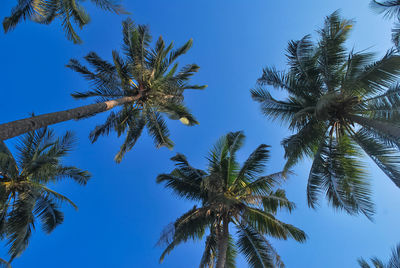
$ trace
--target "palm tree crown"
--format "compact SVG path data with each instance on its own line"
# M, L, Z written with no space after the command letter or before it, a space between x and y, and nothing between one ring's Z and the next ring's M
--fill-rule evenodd
M374 268L396 268L400 267L400 244L398 244L397 247L392 250L392 254L388 263L386 264L381 260L376 257L372 257L371 260L372 263ZM358 263L361 268L371 268L371 267L365 259L359 257L358 262Z
M236 153L242 146L245 138L242 132L233 132L224 136L219 140L211 151L208 158L208 170L204 171L190 166L185 156L178 153L172 160L176 163L176 168L169 174L158 175L157 182L162 183L180 197L199 202L200 206L195 206L172 224L166 228L160 239L160 243L166 243L167 246L160 259L162 261L166 255L179 244L190 239L197 240L202 238L208 228L208 233L204 253L200 263L200 267L219 267L235 267L235 259L237 252L243 253L251 267L282 267L283 264L279 256L264 235L268 235L280 239L292 238L303 243L307 237L304 232L289 224L284 223L278 220L275 215L279 209L286 209L291 212L295 205L287 199L283 190L274 188L283 180L283 173L281 172L262 177L266 162L269 158L268 145L260 145L241 166L237 161ZM229 232L229 223L233 223L237 230L237 242Z
M29 19L36 22L44 24L49 24L56 18L60 18L62 21L62 25L68 39L73 41L75 43L81 43L82 41L74 29L72 21L77 24L80 28L89 23L90 19L89 15L80 3L84 0L18 0L17 5L11 10L11 15L3 20L3 26L5 33L15 28L22 20ZM124 13L122 7L113 0L91 0L95 5L105 10L114 12L118 14Z
M252 97L261 104L262 112L269 118L281 120L289 124L289 129L297 132L282 141L287 159L286 170L307 155L314 158L309 176L307 190L308 204L312 207L316 206L320 195L324 194L334 207L344 209L350 213L363 213L370 218L374 212L373 204L370 199L369 183L363 170L364 166L359 160L363 150L370 157L396 185L400 187L400 174L398 150L400 143L399 111L400 105L400 86L396 83L400 73L400 57L390 50L381 60L372 62L373 54L365 52L346 52L344 44L352 27L352 21L341 19L336 11L326 18L324 27L319 31L320 39L316 45L306 36L300 40L289 42L287 53L290 69L286 72L281 72L273 68L265 68L262 77L258 80L259 88L251 91ZM282 101L274 99L263 86L267 85L287 92L288 98Z
M15 158L3 142L0 142L0 237L6 240L9 247L10 261L17 257L27 248L31 234L35 226L36 218L40 221L43 231L50 233L57 226L63 222L64 217L59 208L59 202L66 202L77 208L68 198L50 189L46 185L69 177L81 185L85 185L90 177L89 173L75 167L62 165L61 161L72 148L74 140L72 135L69 131L61 138L55 138L53 131L44 128L34 132L30 132L21 137L16 146L17 154Z
M126 131L126 138L115 159L120 162L125 152L133 147L146 126L157 147L165 146L169 148L173 148L173 143L169 138L169 131L162 114L166 115L171 119L180 119L182 123L192 126L199 123L185 106L183 102L183 94L186 89L202 89L207 86L189 85L188 80L198 71L199 67L193 63L184 67L178 72L177 58L187 52L192 46L192 39L179 48L173 51L173 43L166 45L161 36L157 41L154 49L150 48L151 38L148 27L141 25L136 25L130 20L125 20L123 24L123 50L125 58L121 57L116 50L112 52L113 64L101 59L98 55L92 52L85 57L89 64L94 68L94 72L83 66L76 60L72 59L67 66L80 73L93 84L94 89L86 92L74 93L73 98L86 98L95 97L99 101L107 101L127 97L133 97L132 101L125 103L117 113L111 112L105 123L97 127L90 135L92 142L96 141L100 135L108 134L113 129L120 135Z

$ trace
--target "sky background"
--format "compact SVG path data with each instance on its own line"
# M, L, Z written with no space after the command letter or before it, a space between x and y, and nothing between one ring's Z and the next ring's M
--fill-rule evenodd
M390 46L390 23L369 9L369 0L302 0L273 1L263 0L213 0L193 1L173 0L133 1L125 0L123 4L137 23L149 25L155 41L160 34L168 41L174 41L176 45L182 45L190 38L194 39L194 47L180 59L180 63L195 63L202 67L192 82L209 85L205 91L192 91L185 94L185 101L200 122L199 126L187 127L176 121L168 121L172 140L176 143L175 150L156 149L147 134L142 135L134 149L126 155L121 165L114 163L113 158L123 140L113 135L101 138L93 146L88 139L88 134L95 125L104 121L106 115L99 115L86 120L63 123L54 127L59 135L70 129L76 133L79 143L66 162L89 170L94 176L85 188L69 182L57 184L53 188L70 197L80 208L77 212L65 205L65 222L50 235L45 235L38 226L25 253L13 263L13 268L30 267L122 267L163 267L178 268L197 267L201 258L204 242L182 244L159 265L158 259L163 249L155 246L163 227L192 207L193 203L179 199L155 182L156 175L172 171L173 165L169 158L180 152L188 157L194 167L206 168L206 154L219 137L230 131L244 130L247 138L244 148L239 153L240 160L244 160L260 143L272 145L272 156L267 173L280 171L284 164L281 139L289 134L285 126L262 117L258 104L252 101L249 92L265 66L275 66L279 69L286 69L285 49L288 41L309 34L316 38L316 30L323 25L323 18L339 8L344 18L354 18L356 23L347 47L357 50L368 49L382 55ZM58 22L48 26L25 22L8 34L0 33L0 67L1 89L0 123L23 118L33 111L37 114L62 110L89 103L72 99L69 94L76 90L83 91L89 89L89 84L78 74L64 67L70 58L80 59L92 50L105 59L111 59L112 49L121 49L121 21L128 16L119 16L101 11L86 1L85 5L92 17L92 22L79 33L84 41L83 45L76 45L66 40ZM305 191L310 161L304 161L293 169L297 173L284 185L289 199L297 203L297 209L290 215L281 212L278 218L305 230L309 238L306 243L300 244L293 241L272 241L288 267L357 267L356 259L361 256L365 257L378 256L386 261L393 246L400 241L400 190L369 160L370 178L377 212L373 223L363 216L349 216L326 206L325 200L317 211L307 208ZM7 16L17 0L0 1L0 18ZM248 267L240 256L237 267ZM3 243L0 255L6 258L6 250ZM282 93L274 91L274 97L283 97ZM7 144L14 145L11 139Z

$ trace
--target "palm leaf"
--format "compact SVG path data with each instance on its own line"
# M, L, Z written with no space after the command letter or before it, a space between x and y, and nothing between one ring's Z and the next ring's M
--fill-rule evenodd
M240 225L238 232L238 239L237 243L239 251L244 255L250 267L274 267L273 259L272 254L269 248L265 243L263 237L255 230L248 226Z

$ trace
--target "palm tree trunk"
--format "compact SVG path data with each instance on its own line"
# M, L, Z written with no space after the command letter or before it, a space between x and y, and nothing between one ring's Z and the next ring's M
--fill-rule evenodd
M369 128L374 129L377 131L398 139L400 138L400 127L397 126L389 123L360 116L356 115L349 115L348 118L352 120L352 121L361 125L362 126Z
M140 93L136 96L124 97L114 100L82 106L77 108L56 112L44 114L10 122L6 123L0 125L0 140L4 140L12 138L27 132L58 123L71 120L72 119L79 119L85 117L94 115L111 109L117 106L131 102L132 102L140 98Z
M226 217L222 222L222 226L218 232L217 243L218 243L217 248L217 254L218 252L217 259L216 268L224 268L226 263L226 256L229 240L229 221Z

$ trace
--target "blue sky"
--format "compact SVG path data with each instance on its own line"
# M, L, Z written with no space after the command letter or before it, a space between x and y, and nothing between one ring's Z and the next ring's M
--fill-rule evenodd
M275 66L279 69L285 69L286 59L284 55L287 42L314 33L323 24L323 17L340 8L343 16L357 20L348 46L357 50L368 48L382 55L390 46L390 23L371 11L366 0L311 1L221 0L187 1L174 0L132 1L125 0L124 4L136 22L149 25L155 40L160 35L179 46L192 37L195 45L182 59L181 63L197 63L201 68L193 82L210 85L205 91L193 91L186 94L185 100L200 122L199 126L189 128L178 122L168 122L176 146L174 150L155 149L150 138L144 134L132 151L128 153L121 164L115 164L112 160L122 141L112 134L91 145L87 137L90 130L105 119L105 114L82 121L63 123L54 127L59 134L68 129L74 130L80 142L67 161L92 172L93 178L85 188L69 183L57 184L54 188L70 197L79 207L79 212L65 206L65 222L50 235L44 235L38 227L26 252L14 262L13 267L168 267L175 268L198 267L204 243L188 243L179 247L168 256L162 265L157 262L162 249L155 246L159 235L165 225L173 221L194 204L177 198L155 182L157 174L171 171L173 166L169 159L177 152L184 153L195 167L205 168L205 157L209 149L220 136L230 131L244 130L247 137L246 144L239 156L243 160L260 143L272 145L272 158L268 172L280 171L284 163L280 140L290 133L277 122L270 122L261 116L258 105L251 100L249 91L254 85L264 66ZM88 102L74 100L68 95L76 90L84 91L90 87L83 77L64 67L70 58L80 59L90 51L94 51L104 58L111 59L111 50L121 48L121 21L127 16L118 16L96 9L87 1L86 5L92 17L92 22L80 32L84 45L74 45L65 39L58 22L48 27L29 22L23 23L7 36L0 32L0 69L2 84L2 100L0 108L0 123L22 118L33 112L37 114L71 108ZM357 267L356 260L359 256L368 257L373 255L387 259L393 246L400 241L400 190L375 166L368 161L377 213L373 224L362 216L350 216L323 205L316 211L309 209L306 204L305 186L310 163L306 160L295 168L296 175L291 177L285 187L288 197L297 204L297 209L290 215L281 213L280 218L305 230L310 238L306 244L299 244L292 241L272 241L288 267ZM17 0L0 1L0 17L6 17ZM238 267L246 267L244 260L240 257ZM1 256L6 256L4 247L0 250ZM275 91L273 95L279 97L281 93Z

